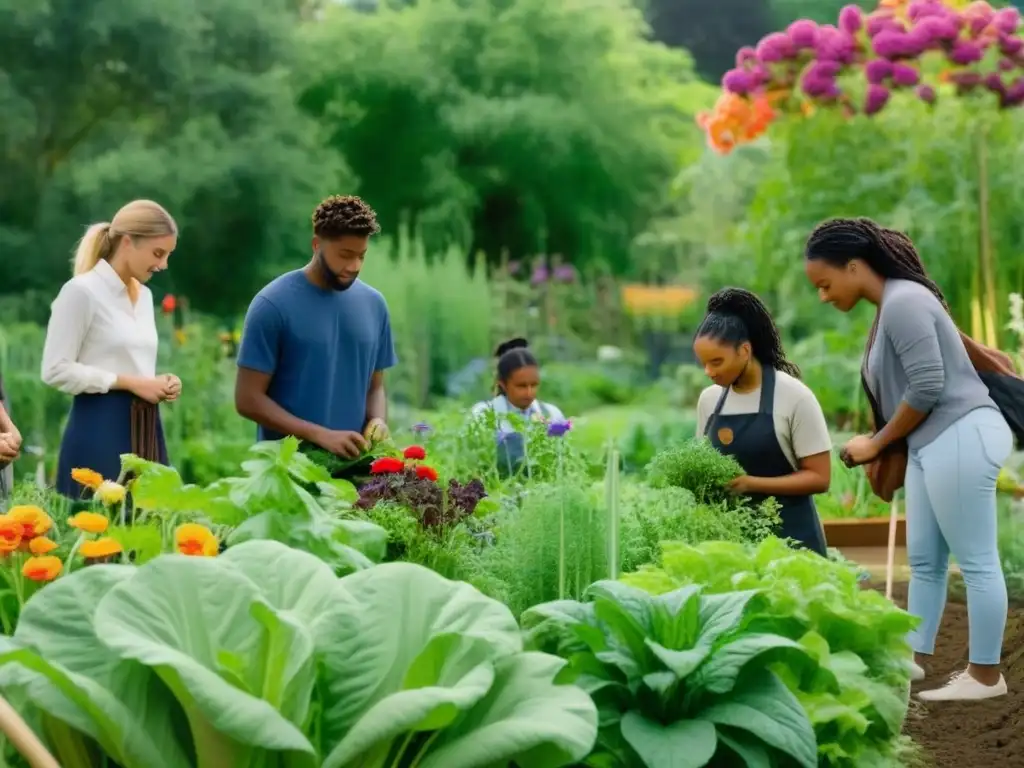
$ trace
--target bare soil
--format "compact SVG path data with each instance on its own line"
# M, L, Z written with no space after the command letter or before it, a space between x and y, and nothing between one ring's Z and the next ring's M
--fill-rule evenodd
M978 702L924 703L914 697L904 730L922 749L928 765L938 768L1024 768L1024 611L1020 605L1011 605L1003 645L1003 672L1009 688L1008 696ZM968 614L962 597L952 595L946 607L926 681L914 685L914 691L939 686L951 675L966 668L968 648ZM907 583L894 584L893 601L906 608Z

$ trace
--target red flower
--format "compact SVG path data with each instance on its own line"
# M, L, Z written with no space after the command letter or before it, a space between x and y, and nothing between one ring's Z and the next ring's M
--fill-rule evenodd
M161 307L164 314L170 314L174 312L177 306L177 302L176 297L172 294L166 294L162 301Z
M385 474L401 472L404 468L404 464L402 460L391 457L383 457L372 462L370 469L372 474Z
M426 456L426 452L423 447L416 445L408 446L404 451L404 458L410 460L423 460Z
M418 465L415 469L416 476L421 479L424 479L436 482L438 478L438 474L437 470L426 465Z

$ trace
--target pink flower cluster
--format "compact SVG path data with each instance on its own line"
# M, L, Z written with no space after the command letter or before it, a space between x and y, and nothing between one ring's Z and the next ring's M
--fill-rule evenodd
M1002 108L1024 105L1024 41L1017 35L1022 19L1016 8L994 9L986 2L977 1L958 11L939 0L882 0L881 7L867 16L853 4L842 8L836 25L820 25L805 19L794 22L784 31L765 36L755 48L743 48L737 53L736 67L725 74L722 85L726 91L745 98L764 93L790 95L798 89L813 103L841 105L848 113L861 111L869 116L883 110L895 90L914 88L918 97L929 104L936 100L936 88L921 81L924 56L944 59L948 69L942 78L954 84L960 94L983 88L996 95ZM853 97L863 94L856 105Z

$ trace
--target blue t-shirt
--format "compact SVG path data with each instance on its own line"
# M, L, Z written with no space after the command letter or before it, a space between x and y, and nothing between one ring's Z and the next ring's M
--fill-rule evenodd
M247 312L236 364L272 376L268 391L269 397L293 416L333 430L362 431L366 418L366 400L373 372L393 367L397 362L386 301L380 292L358 280L346 291L327 290L312 284L301 269L279 276L257 294ZM284 436L259 426L258 440L280 439Z

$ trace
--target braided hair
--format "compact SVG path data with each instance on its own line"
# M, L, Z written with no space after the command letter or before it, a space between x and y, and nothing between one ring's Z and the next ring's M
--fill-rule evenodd
M940 287L929 278L919 255L911 240L906 234L882 226L868 218L843 219L838 217L819 224L811 234L806 244L805 253L808 260L823 260L834 266L842 267L855 259L862 259L879 275L885 278L911 281L926 287L949 312L949 308Z
M753 356L762 364L784 372L798 379L802 376L798 366L786 359L778 329L766 307L755 294L744 289L729 287L718 291L709 298L707 305L707 313L696 333L697 338L705 337L735 345L750 342Z
M508 380L515 371L528 367L538 367L538 362L528 347L528 341L524 338L518 337L501 343L496 349L498 390L502 394L506 394L501 383Z

